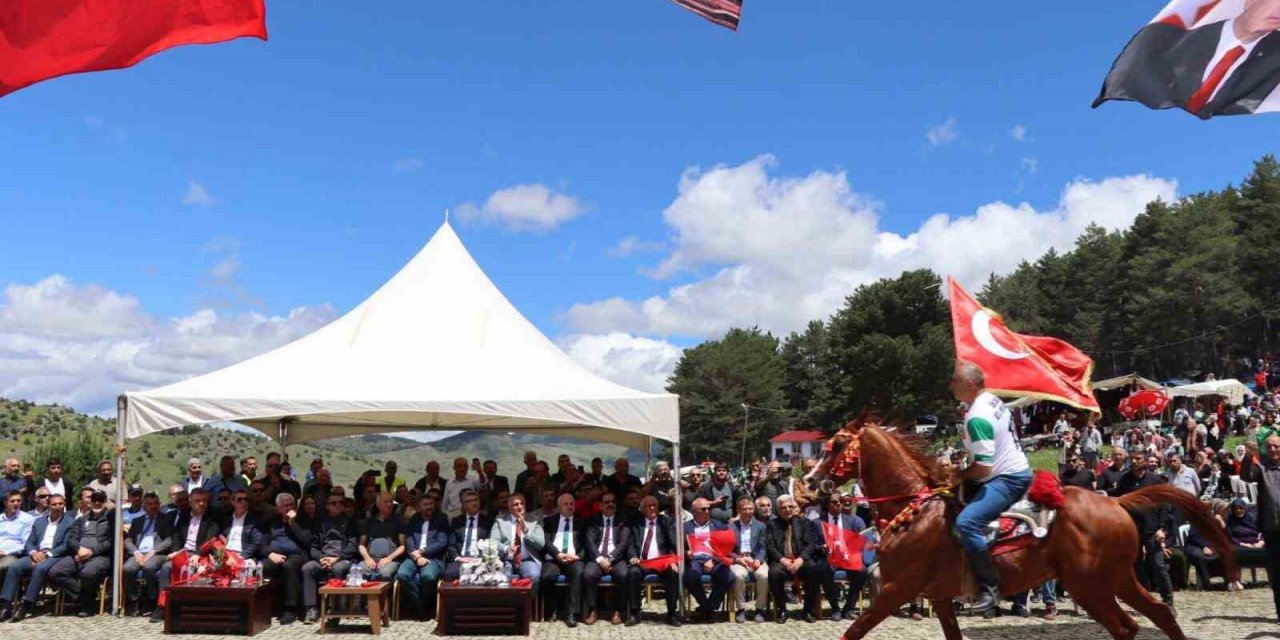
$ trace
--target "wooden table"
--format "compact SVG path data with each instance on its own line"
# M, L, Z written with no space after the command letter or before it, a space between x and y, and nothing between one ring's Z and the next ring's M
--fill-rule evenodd
M369 618L373 635L380 635L382 626L390 626L390 609L389 604L392 582L377 582L364 587L335 587L323 586L319 587L320 607L320 633L326 633L326 620L345 618ZM344 611L334 612L329 610L329 598L337 596L368 597L367 611L349 609Z
M439 605L437 613L437 635L529 635L532 612L531 587L482 587L454 585L450 582L442 582L439 591Z
M249 587L217 587L210 585L181 585L169 587L164 622L164 634L199 633L226 633L253 636L270 627L275 585L271 580Z

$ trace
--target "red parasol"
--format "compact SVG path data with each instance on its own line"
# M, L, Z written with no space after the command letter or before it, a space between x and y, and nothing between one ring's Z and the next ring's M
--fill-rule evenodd
M1163 389L1145 389L1137 392L1121 400L1118 408L1121 414L1127 419L1132 420L1139 416L1153 416L1162 414L1170 399Z

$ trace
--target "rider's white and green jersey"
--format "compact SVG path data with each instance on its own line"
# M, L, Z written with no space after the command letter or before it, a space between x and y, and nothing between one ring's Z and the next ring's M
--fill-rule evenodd
M992 468L982 482L1000 475L1022 472L1029 469L1029 464L1025 455L1022 451L1012 424L1010 412L999 398L985 390L975 398L966 414L963 432L963 442L975 462Z

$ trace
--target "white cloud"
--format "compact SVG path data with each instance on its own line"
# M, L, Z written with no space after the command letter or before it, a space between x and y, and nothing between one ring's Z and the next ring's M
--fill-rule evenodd
M942 123L934 126L927 130L926 137L932 146L941 146L955 141L959 138L958 123L958 119L953 116Z
M314 331L335 317L331 306L299 307L280 317L253 313L220 313L206 308L184 317L159 318L144 311L136 298L93 285L78 285L57 274L32 284L11 284L6 287L0 305L0 396L64 404L97 414L113 411L115 396L124 391L159 386L204 373L246 359Z
M458 206L458 214L464 220L476 220L489 224L497 223L513 231L548 231L583 213L586 209L575 197L555 192L543 185L537 183L518 185L496 191L488 197L483 206L478 207L471 202Z
M241 268L241 263L238 255L233 254L225 257L212 267L210 274L215 284L221 286L232 286L237 284L237 277Z
M199 182L195 180L189 180L187 190L184 195L182 201L183 204L193 206L207 207L214 204L214 200L203 185Z
M404 157L396 160L393 165L393 169L398 172L402 172L406 173L419 171L423 168L425 164L423 159L418 157Z
M1022 142L1026 139L1028 131L1024 125L1018 124L1010 130L1010 135L1016 142Z
M615 298L574 305L562 318L573 331L588 334L627 333L639 335L713 337L734 326L759 326L779 334L803 328L810 319L824 318L836 310L857 286L910 269L929 268L977 289L991 272L1004 273L1052 248L1066 250L1091 222L1112 229L1126 228L1150 200L1176 198L1177 182L1144 175L1069 182L1055 207L1040 211L1028 204L989 203L967 216L934 215L907 236L880 230L877 217L878 204L854 192L843 173L815 172L801 178L769 176L773 158L764 155L736 167L717 167L709 172L688 171L681 177L678 196L663 214L674 238L674 247L653 273L667 278L698 266L714 266L714 272L671 287L665 294L638 300Z
M643 241L634 235L625 237L621 240L613 247L608 250L607 254L612 257L626 257L638 253L645 253L659 251L664 248L664 244L660 242Z
M588 369L618 384L644 391L664 392L668 378L672 372L683 350L668 342L620 333L612 333L604 335L572 335L562 338L558 343L574 359Z

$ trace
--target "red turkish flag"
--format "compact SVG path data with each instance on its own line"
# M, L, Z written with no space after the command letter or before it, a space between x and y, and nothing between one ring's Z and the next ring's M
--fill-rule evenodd
M824 520L822 525L824 537L829 551L829 565L835 568L850 571L864 571L862 550L867 541L859 532L841 528Z
M0 97L43 80L69 74L129 67L156 53L180 45L217 43L241 37L267 39L264 0L2 0L0 4Z
M982 306L953 279L949 278L954 339L957 359L974 363L984 371L987 389L999 396L1033 398L1039 400L1050 400L1085 410L1101 412L1091 389L1092 360L1079 349L1059 339L1018 334L1008 329L999 314Z

